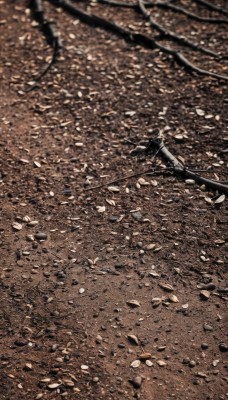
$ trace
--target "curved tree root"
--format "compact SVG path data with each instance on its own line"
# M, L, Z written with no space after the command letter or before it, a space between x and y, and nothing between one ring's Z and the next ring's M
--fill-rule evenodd
M187 16L188 18L201 22L209 23L224 24L228 24L228 19L220 18L215 18L217 17L212 18L202 17L182 7L172 4L168 1L158 1L153 3L149 2L144 2L144 6L151 8L157 7L158 8L169 9L175 12L180 13ZM104 4L115 7L130 8L138 10L139 6L138 3L128 3L120 1L112 0L97 0L98 3Z
M171 56L179 65L183 66L186 70L197 73L197 74L212 77L219 80L223 80L228 81L228 76L222 75L215 73L199 68L188 60L185 56L181 53L168 47L163 46L153 39L145 35L138 33L132 32L113 23L105 19L92 14L89 14L77 8L68 2L64 0L47 0L56 7L60 7L71 15L75 16L77 18L82 22L92 26L98 27L113 33L129 42L140 45L146 48L151 49L158 49L162 52Z
M184 179L189 178L195 180L198 184L203 185L214 190L216 190L223 193L228 194L228 185L226 185L220 182L215 181L210 179L204 178L187 168L181 163L177 160L175 156L171 153L165 145L163 139L159 138L155 138L157 139L152 139L150 142L150 148L153 147L161 153L164 158L170 162L173 167L173 171L178 175L182 176Z
M206 1L207 0L193 0L194 2L203 6L213 11L216 11L221 13L225 15L228 15L228 11L221 7Z
M183 36L179 36L167 30L160 24L155 21L154 20L148 13L142 0L138 0L139 8L139 9L145 18L149 20L151 27L158 31L161 35L161 38L164 39L172 40L172 41L185 46L196 51L200 51L201 52L209 55L213 57L219 57L219 54L204 47L196 44L190 40Z
M40 30L41 30L45 37L47 44L52 47L53 51L52 57L51 60L47 66L44 70L44 71L34 78L32 79L37 82L48 72L51 67L55 62L60 52L62 45L61 47L61 42L59 37L57 33L56 32L54 25L45 18L43 7L42 0L31 0L29 4L31 9L33 18L39 23ZM28 89L31 90L32 88Z

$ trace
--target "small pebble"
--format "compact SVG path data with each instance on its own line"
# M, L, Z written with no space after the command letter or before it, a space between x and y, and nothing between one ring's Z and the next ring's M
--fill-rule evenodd
M132 368L138 368L139 367L141 363L140 360L136 360L132 362L131 365Z
M194 360L190 360L189 365L190 368L192 368L196 366L196 362Z
M88 370L90 368L86 365L81 365L81 369L84 370Z
M43 241L41 240L46 240L47 238L47 234L43 232L39 232L35 234L35 238L38 240Z
M143 219L143 214L142 216L141 212L137 211L139 212L134 212L132 213L132 217L137 221L142 221Z
M146 359L145 364L149 367L153 366L153 365L152 361L148 360L147 361Z
M167 363L166 362L162 360L158 360L157 363L160 367L163 367L167 365Z
M128 381L133 385L133 387L137 389L141 387L142 383L142 378L141 376L137 376L133 378Z
M213 331L213 327L210 325L206 323L204 323L203 328L205 331Z
M220 343L219 346L220 351L223 352L227 352L228 350L228 345L224 343Z

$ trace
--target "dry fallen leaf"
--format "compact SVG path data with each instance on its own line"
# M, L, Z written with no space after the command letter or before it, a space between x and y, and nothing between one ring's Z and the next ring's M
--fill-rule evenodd
M177 297L178 296L176 296L173 294L172 294L168 296L168 300L173 303L178 303L179 301Z
M105 212L106 208L105 206L96 206L98 212L101 213Z
M220 196L215 200L215 204L220 204L225 201L225 197L226 198L224 194Z
M126 302L128 306L132 307L133 308L139 307L140 305L140 303L136 300L130 300Z
M120 190L120 188L116 186L108 186L108 190L111 192L119 192Z
M198 116L204 116L205 115L205 111L199 108L196 108L196 112Z
M139 345L139 341L137 337L137 336L131 334L129 335L128 336L128 340L133 343L137 345Z
M156 246L156 244L155 243L151 243L147 245L144 247L144 250L154 250Z
M48 385L49 390L50 389L56 389L57 388L62 384L58 383L55 383Z
M159 283L159 286L166 291L174 291L174 290L173 286L167 283L161 283L163 282Z
M17 231L20 231L23 227L23 225L19 223L16 222L12 224L13 229Z

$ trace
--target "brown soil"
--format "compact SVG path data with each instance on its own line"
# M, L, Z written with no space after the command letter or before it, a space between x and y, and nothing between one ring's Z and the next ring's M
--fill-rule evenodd
M175 155L184 158L186 165L199 169L210 169L204 176L226 182L225 132L227 96L225 83L189 74L157 51L151 51L129 44L109 33L82 24L47 4L48 15L57 22L63 41L63 54L35 90L25 93L34 73L42 71L51 52L39 30L33 26L24 2L1 0L1 85L0 89L1 129L0 147L1 151L0 194L1 199L0 242L1 253L0 308L0 400L94 399L99 400L140 398L144 400L193 399L225 399L227 395L227 317L226 310L227 288L225 283L227 230L226 225L226 201L216 205L219 194L169 175L157 176L145 175L93 190L86 188L150 168L151 157L131 157L130 152L142 140L149 141L151 129L169 127L165 134L167 146ZM225 50L224 25L203 25L195 21L184 26L184 17L176 16L179 31L195 29L196 34L202 32L205 43L212 39L212 46ZM100 5L93 11L125 25L142 24L143 20L132 11L107 9ZM198 65L225 74L225 63L208 62L209 57L188 53ZM143 360L137 369L130 366L143 353L151 353L149 363ZM41 242L33 237L38 232L47 233L47 239ZM164 22L169 19L169 13L161 10L158 17ZM156 169L167 164L157 155ZM133 308L126 303L136 299L140 306ZM134 377L138 377L140 389L133 386ZM196 113L197 107L206 113L201 116ZM207 301L199 292L206 289ZM174 138L178 134L184 135L181 141ZM148 244L156 244L154 249L148 250ZM119 191L111 191L109 186L118 187ZM127 335L135 335L136 344Z

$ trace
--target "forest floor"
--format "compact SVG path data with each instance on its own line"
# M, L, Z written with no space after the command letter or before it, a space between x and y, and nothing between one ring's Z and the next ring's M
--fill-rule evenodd
M0 34L1 54L0 117L0 205L1 209L0 230L1 261L0 266L0 399L14 400L85 399L202 400L227 399L227 288L226 284L227 202L220 194L164 171L168 164L159 155L132 157L130 153L140 142L149 142L153 128L163 130L167 147L190 168L207 171L200 174L211 179L227 181L226 145L225 131L228 99L226 82L189 73L157 50L150 50L128 43L112 34L84 24L46 3L48 17L57 23L64 47L58 61L32 91L26 90L33 85L33 75L42 71L51 55L50 48L30 17L26 2L1 0ZM185 30L202 34L205 43L211 42L214 47L225 49L225 28L223 24L217 25L200 23L175 14L175 24L180 34ZM115 9L94 4L93 12L132 28L142 26L142 21L135 11ZM225 74L225 62L210 61L208 57L188 51L190 58L200 66ZM110 181L150 169L163 170L160 175L145 174L105 185ZM159 10L157 17L164 22L171 21L169 12ZM90 187L104 185L96 190Z

